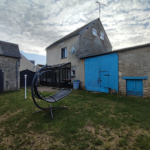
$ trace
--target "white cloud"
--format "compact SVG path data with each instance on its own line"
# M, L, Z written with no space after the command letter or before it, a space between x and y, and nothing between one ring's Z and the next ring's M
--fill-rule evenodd
M1 0L0 7L0 40L19 44L20 50L25 52L45 55L45 48L60 38L73 31L83 25L97 18L98 18L98 5L95 1L91 0L70 0L72 1L64 0L25 0L22 1L18 0ZM112 44L114 49L132 46L141 44L148 43L150 38L150 5L149 0L142 1L138 0L117 0L113 1L108 0L104 1L104 0L100 2L107 4L109 7L102 7L101 12L101 19L105 29Z

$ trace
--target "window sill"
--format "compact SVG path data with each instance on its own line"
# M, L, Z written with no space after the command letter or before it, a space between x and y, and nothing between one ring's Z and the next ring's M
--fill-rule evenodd
M66 59L67 57L63 58L60 59Z

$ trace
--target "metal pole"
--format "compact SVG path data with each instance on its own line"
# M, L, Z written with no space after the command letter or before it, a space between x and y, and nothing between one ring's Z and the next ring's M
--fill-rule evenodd
M100 10L101 4L99 2L99 20L100 18Z
M95 2L99 4L99 19L100 17L101 5L106 6L108 5L106 5L101 3L97 1Z
M24 75L25 81L25 99L27 99L26 87L27 75L26 74Z

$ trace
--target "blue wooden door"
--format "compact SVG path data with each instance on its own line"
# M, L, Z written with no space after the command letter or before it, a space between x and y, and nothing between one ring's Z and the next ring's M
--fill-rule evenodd
M101 85L100 86L105 88L109 88L109 72L107 71L102 72L100 73L101 77Z
M107 71L101 71L100 74L100 91L103 92L108 93L109 91L109 72Z
M87 90L94 91L99 91L100 84L99 79L99 72L100 58L98 57L93 57L95 58L90 58L85 60L85 86Z
M143 80L135 80L135 96L141 96L142 98L143 94Z
M143 95L143 80L136 80L138 79L133 80L129 79L128 81L127 79L127 95L140 96L142 97Z
M85 86L87 90L94 91L98 91L108 93L109 91L109 89L113 89L117 91L118 91L118 55L117 53L113 53L113 54L104 55L95 57L93 57L85 59Z
M134 95L135 87L135 80L127 80L127 95Z

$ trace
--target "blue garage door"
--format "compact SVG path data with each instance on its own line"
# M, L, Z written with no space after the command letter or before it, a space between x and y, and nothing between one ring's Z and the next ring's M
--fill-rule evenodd
M132 80L130 79L126 81L127 83L127 95L140 96L142 97L143 95L143 80L137 80L139 79Z
M85 59L85 86L87 90L94 91L106 92L107 94L109 91L109 89L113 89L117 91L118 91L118 55L117 53L113 53L113 54L104 55L90 58Z

